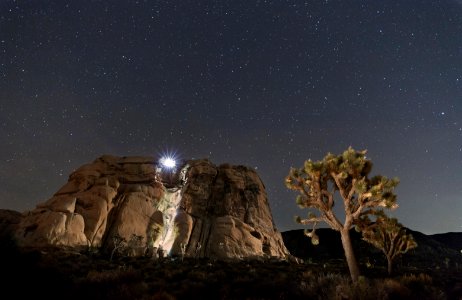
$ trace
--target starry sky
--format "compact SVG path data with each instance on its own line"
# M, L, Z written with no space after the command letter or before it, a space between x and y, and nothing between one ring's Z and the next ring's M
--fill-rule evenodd
M350 146L358 150L366 149L374 164L372 173L401 178L397 191L399 208L393 214L404 226L429 234L462 230L462 0L413 0L373 1L353 0L267 1L263 0L209 1L192 0L132 1L1 0L0 5L0 208L25 211L48 199L64 184L72 171L104 154L157 156L166 152L175 153L179 159L208 158L215 163L243 164L256 169L265 184L275 223L280 232L301 227L293 221L295 215L306 215L295 203L295 193L284 188L284 178L291 167L300 167L306 159L321 160L327 152L340 153Z

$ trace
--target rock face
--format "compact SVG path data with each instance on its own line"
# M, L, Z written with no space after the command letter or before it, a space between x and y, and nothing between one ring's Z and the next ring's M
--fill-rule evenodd
M91 163L83 166L70 175L69 180L51 199L37 206L34 210L24 213L15 235L18 245L24 247L66 246L76 248L92 246L108 252L124 244L130 255L182 255L196 257L229 258L269 257L286 258L289 254L283 243L281 235L275 228L263 183L255 171L243 166L220 165L216 166L207 160L190 160L176 170L167 170L151 157L117 157L105 155Z

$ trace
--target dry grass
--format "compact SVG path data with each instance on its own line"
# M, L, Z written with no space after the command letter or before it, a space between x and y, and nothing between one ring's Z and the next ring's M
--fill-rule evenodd
M376 299L462 299L462 288L454 281L444 281L444 275L438 273L406 272L391 278L380 275L383 270L371 270L355 284L352 283L343 264L335 260L326 264L298 264L281 261L239 261L233 262L187 259L183 261L168 259L157 261L146 258L119 258L111 262L104 257L71 253L51 252L17 255L14 260L9 260L9 267L2 270L13 270L17 273L15 278L20 279L23 286L49 287L35 290L35 297L43 296L49 299L63 297L70 299L208 299ZM15 265L22 267L15 270Z

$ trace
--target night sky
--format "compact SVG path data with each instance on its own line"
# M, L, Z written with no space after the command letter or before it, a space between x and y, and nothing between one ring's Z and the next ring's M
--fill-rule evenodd
M306 159L321 160L327 152L340 153L350 146L358 150L366 149L374 164L372 173L401 178L397 191L399 208L392 214L405 226L428 234L462 230L462 1L451 0L339 1L200 1L196 0L164 1L10 1L2 0L0 8L0 208L25 211L48 199L64 184L72 171L104 154L157 156L165 152L175 153L181 159L208 158L216 164L229 163L246 165L256 169L266 186L276 227L282 231L302 227L294 222L294 215L307 213L294 204L296 193L285 188L284 179L291 166L300 167Z

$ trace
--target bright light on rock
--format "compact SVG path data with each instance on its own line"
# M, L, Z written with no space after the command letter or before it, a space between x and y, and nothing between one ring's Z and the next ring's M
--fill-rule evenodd
M169 168L174 168L176 165L176 161L171 157L170 157L166 156L168 157L163 157L160 159L160 163L165 167L171 169Z

